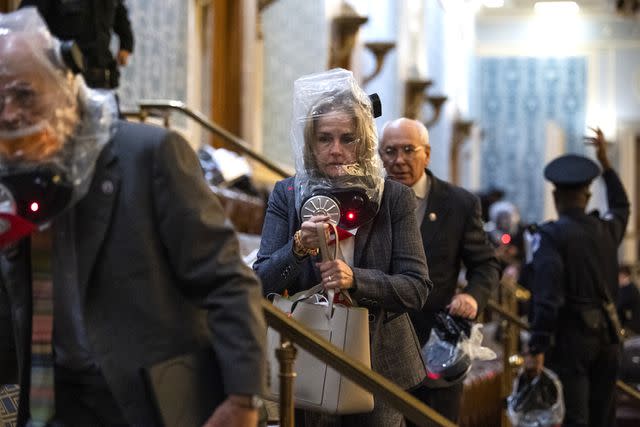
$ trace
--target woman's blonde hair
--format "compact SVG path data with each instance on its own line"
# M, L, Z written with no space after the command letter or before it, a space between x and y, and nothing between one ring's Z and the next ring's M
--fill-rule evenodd
M377 138L369 99L360 99L350 90L343 90L324 94L311 108L307 116L304 131L304 166L310 175L320 176L324 175L319 169L313 150L313 145L317 139L317 129L319 121L323 116L332 112L343 112L352 117L354 123L356 143L356 162L360 169L359 174L370 175L376 172L374 159L376 152Z

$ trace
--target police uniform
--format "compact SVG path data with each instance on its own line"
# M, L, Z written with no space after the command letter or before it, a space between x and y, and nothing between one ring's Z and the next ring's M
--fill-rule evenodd
M619 344L603 305L607 298L615 302L617 294L617 249L623 237L629 215L629 203L624 189L616 173L610 168L601 173L607 188L609 211L602 219L597 213L587 214L581 208L571 208L559 212L559 219L540 226L533 240L532 275L531 336L529 347L531 354L545 353L545 366L557 373L563 384L566 409L564 426L595 426L610 427L613 418L615 382L618 368ZM589 184L600 172L597 164L583 156L566 155L552 161L545 169L545 177L560 190L570 188L587 190Z
M103 88L112 89L117 87L119 82L119 73L117 64L109 47L111 41L112 31L119 36L120 50L133 52L134 40L126 6L123 0L23 0L19 7L35 6L45 20L52 34L63 40L76 40L85 58L85 69L83 75L88 85L95 88Z

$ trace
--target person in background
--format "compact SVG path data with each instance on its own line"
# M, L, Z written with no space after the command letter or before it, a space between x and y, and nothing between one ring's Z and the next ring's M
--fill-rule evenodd
M619 292L617 300L617 309L622 325L625 329L628 335L636 335L640 333L640 291L635 283L632 279L631 269L629 265L620 265L618 272L618 276Z
M427 342L438 311L446 309L450 314L473 320L484 307L491 292L499 282L499 265L483 227L479 199L470 192L439 179L428 169L431 150L427 128L420 122L402 117L386 124L383 129L379 152L389 178L412 188L418 204L414 212L420 228L421 240L428 260L430 276L434 284L432 293L422 309L411 313L411 318L422 346ZM445 388L431 389L424 385L412 391L415 396L454 422L458 420L463 385L462 381ZM467 286L460 292L456 292L461 264L466 267Z
M554 184L554 200L559 219L542 224L532 238L530 322L531 334L525 359L525 368L531 376L539 375L545 366L555 372L562 382L566 412L564 426L610 427L614 425L615 399L615 382L617 378L620 352L619 336L615 326L617 318L614 305L618 294L618 268L617 249L623 238L630 213L629 203L624 187L610 164L603 132L598 128L593 130L596 136L585 137L586 141L594 146L606 187L609 211L602 217L596 212L588 214L584 211L590 198L590 184L601 172L597 164L587 157L571 154L556 158L545 167L544 176Z
M242 261L235 231L228 225L221 205L204 180L195 154L183 137L164 128L118 121L112 92L91 90L68 69L59 54L60 42L51 35L35 9L26 8L0 17L0 177L3 249L0 253L0 384L21 384L17 425L93 426L97 425L140 426L159 425L155 402L141 371L183 354L210 353L209 364L219 363L220 382L214 385L226 395L204 423L207 427L256 427L260 394L264 392L266 379L265 354L266 329L260 306L261 288L256 276ZM57 216L44 217L31 238L7 242L12 217L17 225L29 223L27 215L58 206L65 207ZM44 237L49 234L52 279L38 281L31 268L38 259L30 255L30 243ZM46 182L47 195L65 197L28 207L24 201L40 193L23 192L35 173L35 184ZM34 300L47 283L50 291L46 302L31 300L33 283ZM198 393L187 386L179 390Z
M74 40L79 46L85 58L83 75L88 86L93 88L114 89L118 87L120 73L118 68L127 65L134 48L134 37L126 5L124 0L22 0L19 7L36 7L46 22L52 34L61 40ZM114 32L119 38L119 46L115 58L110 49L111 39Z
M416 338L406 312L420 309L427 299L431 284L414 214L415 204L409 189L383 177L383 169L376 155L377 138L370 100L358 85L350 71L336 69L299 78L294 85L294 118L292 126L292 142L296 163L296 176L277 182L269 200L259 252L253 267L262 281L264 294L302 291L321 283L325 289L340 289L347 292L357 304L369 310L372 369L384 375L405 389L416 386L425 375L424 364L416 351L414 360L398 350ZM398 427L404 424L402 414L376 397L372 413L336 416L307 412L305 416L307 426ZM320 212L308 217L302 217L301 209L307 199L316 194L342 198L341 210L345 210L353 199L357 202L357 215L338 219ZM332 220L339 225L341 255L335 261L322 261L318 256L319 240L316 224L324 224L325 231Z

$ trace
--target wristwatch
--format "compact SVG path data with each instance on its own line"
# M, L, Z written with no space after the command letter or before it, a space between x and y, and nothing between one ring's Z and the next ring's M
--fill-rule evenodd
M248 409L260 409L264 404L264 403L261 397L257 395L233 395L229 397L229 398L232 403L238 406Z

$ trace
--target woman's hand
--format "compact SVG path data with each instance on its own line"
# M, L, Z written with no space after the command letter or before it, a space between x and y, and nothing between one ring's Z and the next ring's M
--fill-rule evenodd
M352 288L354 284L353 271L343 260L334 260L332 261L317 262L316 265L320 271L322 279L322 284L325 290L334 289L347 289Z
M328 233L328 224L330 217L326 215L316 215L318 216L313 216L308 220L301 224L300 233L300 241L304 249L315 249L319 248L320 244L320 240L318 236L317 227L316 223L326 223L325 228L325 232ZM328 241L328 234L326 237Z

